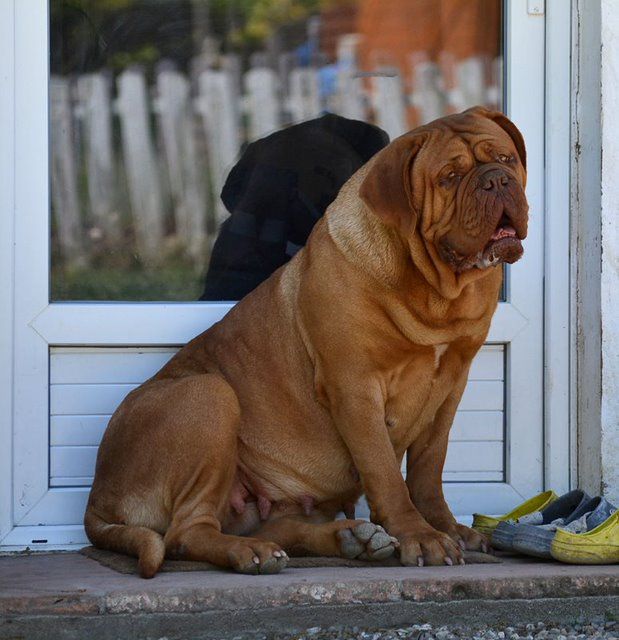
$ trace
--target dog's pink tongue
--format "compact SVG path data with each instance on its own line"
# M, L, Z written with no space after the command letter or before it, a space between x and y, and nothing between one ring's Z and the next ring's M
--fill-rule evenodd
M507 237L515 237L516 233L515 229L509 225L505 225L507 226L497 228L491 237L491 240L498 240Z

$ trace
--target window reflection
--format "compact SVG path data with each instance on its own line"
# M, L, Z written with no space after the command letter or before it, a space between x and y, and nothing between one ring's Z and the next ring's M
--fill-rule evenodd
M236 299L294 254L346 178L387 141L384 132L391 138L433 118L477 104L501 106L501 1L487 0L51 0L50 107L52 203L52 299L57 300L169 300ZM227 182L237 190L252 186L234 199L219 198L226 182L250 168L251 180ZM307 130L295 128L284 138L255 143L277 130L311 120Z

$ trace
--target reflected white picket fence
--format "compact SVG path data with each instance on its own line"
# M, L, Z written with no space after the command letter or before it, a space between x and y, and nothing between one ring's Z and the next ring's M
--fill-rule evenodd
M501 60L468 59L457 63L442 58L440 65L428 60L424 54L411 54L409 71L383 68L371 73L359 71L355 60L356 36L350 35L340 39L337 65L319 68L291 68L285 74L260 65L240 74L238 61L228 57L218 69L205 69L190 76L161 63L150 86L142 69L129 67L114 80L104 72L72 77L52 76L50 88L52 201L54 215L56 248L65 264L88 264L87 243L95 240L113 245L128 233L133 237L137 254L145 264L157 264L164 258L167 235L200 267L220 223L227 215L218 195L242 145L289 124L313 118L326 111L373 122L386 130L392 138L421 123L475 104L497 105L500 101Z

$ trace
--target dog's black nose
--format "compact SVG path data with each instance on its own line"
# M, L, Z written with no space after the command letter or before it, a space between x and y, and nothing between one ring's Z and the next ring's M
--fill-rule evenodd
M509 180L508 176L500 169L494 169L487 172L480 177L479 185L482 189L487 191L494 190L499 190L508 184Z

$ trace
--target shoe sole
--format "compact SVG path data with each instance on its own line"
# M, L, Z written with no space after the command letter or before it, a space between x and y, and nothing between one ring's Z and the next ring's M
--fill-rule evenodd
M568 543L556 540L554 540L551 547L551 554L554 559L564 563L577 564L619 564L619 546L610 544L601 544L598 546L591 544L578 544L574 542Z
M523 554L543 559L552 559L551 548L555 533L555 531L542 530L537 531L516 532L512 542L513 550Z

